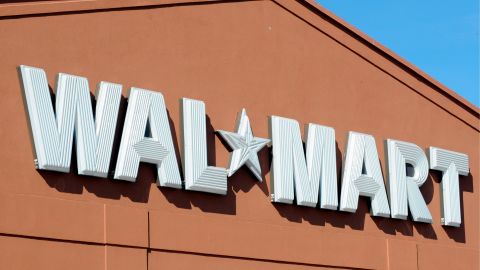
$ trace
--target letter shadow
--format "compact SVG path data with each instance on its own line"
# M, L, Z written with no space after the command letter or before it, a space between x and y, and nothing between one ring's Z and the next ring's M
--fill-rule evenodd
M429 239L433 239L436 240L437 236L433 228L432 224L419 222L414 222L410 214L409 215L409 221L415 228L418 233L424 237ZM427 179L424 184L420 187L420 191L427 205L432 201L434 194L434 190L433 181L430 175L428 175Z
M459 175L459 180L460 202L460 207L462 215L462 222L460 227L443 226L442 227L450 238L456 242L462 243L466 243L465 220L464 209L464 202L463 198L464 198L463 194L466 192L474 193L473 182L473 178L471 172L467 176L463 176ZM442 172L438 171L430 171L430 175L434 181L440 184L442 176ZM477 229L479 228L474 228Z
M390 218L386 218L372 217L377 227L385 233L392 235L397 235L397 233L406 236L413 236L413 228L415 228L418 233L424 237L430 239L437 239L437 236L432 225L428 223L414 222L409 214L408 220ZM419 188L427 204L430 202L433 196L433 185L432 181L429 176L424 184ZM388 177L386 174L384 177Z
M235 173L235 174L228 178L227 187L227 193L225 196L200 192L183 190L179 190L167 188L160 188L161 192L169 202L180 208L189 209L196 207L205 212L210 212L231 215L236 215L236 193L240 191L247 192L254 186L258 185L264 194L268 195L268 189L265 181L259 182L256 179L244 166ZM216 166L216 161L215 130L211 123L210 117L206 115L207 135L207 142L208 154L207 158L209 166ZM259 161L260 159L264 180L269 167L269 149L263 149L259 153ZM171 131L177 154L177 159L180 160L180 155L178 139L175 127L169 113L168 113ZM181 163L178 167L181 168Z
M195 206L205 212L219 213L232 215L236 215L236 203L234 194L230 191L230 187L228 187L227 194L226 196L201 192L167 188L158 188L169 202L180 208L191 209ZM206 119L207 143L207 160L209 166L216 166L216 154L214 129L211 123L210 117L207 114ZM171 132L177 154L177 159L180 164L181 157L177 134L175 126L169 112L167 110L168 114ZM182 173L183 172L181 164L178 165ZM183 174L181 179L184 179Z
M320 209L318 204L316 208L297 206L295 200L292 205L288 204L274 203L274 206L281 216L291 221L300 223L304 221L309 222L310 224L323 226L327 223L334 227L340 228L344 228L348 227L354 230L364 230L365 217L369 212L369 203L368 198L360 197L358 204L357 212L353 213ZM338 142L336 142L336 155L337 177L337 194L340 195L341 185L341 176L343 164L343 156L338 146Z
M378 228L382 230L383 232L388 234L395 235L399 233L405 236L413 236L413 228L415 228L418 233L424 237L430 239L437 239L437 236L434 230L432 225L428 223L413 222L409 212L409 216L407 220L388 218L373 217L373 219ZM432 201L434 191L432 178L428 177L424 184L419 188L427 205ZM386 181L385 185L387 192L387 196L389 196L388 189L388 173L385 173L383 169L382 162L379 160L381 166L382 174Z
M408 220L395 219L391 218L375 217L372 216L372 218L378 228L384 232L391 235L395 235L399 233L406 236L413 236L413 223ZM387 192L387 196L389 196L388 183L388 173L386 174L383 168L384 168L382 164L381 160L379 160L381 172L385 180L385 187ZM384 159L387 160L386 154Z
M48 185L60 192L76 194L82 194L86 190L99 197L117 200L124 196L134 202L147 203L151 186L156 184L156 165L141 163L136 181L134 183L121 180L112 180L119 149L127 106L127 98L122 96L118 115L114 141L109 169L110 173L108 179L79 175L77 173L76 148L74 144L72 151L71 172L67 174L49 171L37 171ZM228 190L226 196L161 187L160 190L167 200L178 207L186 208L199 207L202 211L234 215L236 212L236 202L235 193L240 191L247 192L255 185L259 186L264 194L268 195L268 189L265 181L259 182L249 173L248 169L241 168L237 173L228 179ZM207 129L208 165L216 166L215 131L207 114L206 119ZM167 111L178 164L182 175L182 169L180 150L177 133L168 109ZM269 167L269 149L263 149L259 153L264 179ZM52 104L55 104L55 96L51 87ZM92 104L95 111L95 97L91 95Z
M270 167L270 163L272 159L271 146L266 146L258 152L258 158L260 163L262 175L262 181L258 181L255 175L245 166L243 166L236 171L227 181L232 182L232 187L234 192L236 193L240 191L247 192L251 190L256 184L266 196L270 196L266 182L266 175L269 171ZM225 148L230 152L234 151L221 136L216 133L217 137Z
M114 141L112 149L112 154L109 171L111 172L108 179L79 175L77 173L76 147L74 144L72 152L71 172L67 174L47 171L38 171L48 185L60 192L78 194L82 194L84 189L102 198L114 199L118 200L122 197L128 197L131 201L144 203L148 202L149 195L151 184L156 182L156 171L154 165L146 164L141 164L136 182L132 183L127 181L119 180L113 180L113 172L117 158L123 126L123 120L126 112L127 104L127 99L122 96L118 115ZM94 111L95 109L95 100L92 94L91 97Z

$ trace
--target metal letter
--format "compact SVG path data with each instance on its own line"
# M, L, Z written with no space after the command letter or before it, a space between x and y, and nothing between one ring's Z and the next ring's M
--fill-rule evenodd
M176 188L182 188L182 183L178 166L166 108L163 95L160 93L138 88L131 88L129 96L128 105L122 136L114 178L134 182L137 176L139 166L140 162L152 163L157 165L157 185ZM145 135L148 123L150 127L151 137L145 137Z
M430 147L429 150L430 164L430 168L434 170L438 170L442 172L441 189L441 202L442 206L441 211L442 216L441 221L442 225L449 226L459 227L461 224L460 190L459 189L459 174L466 176L469 174L469 160L468 155L462 153L450 151L435 147Z
M208 166L207 161L206 119L205 110L205 104L201 101L184 98L181 101L182 126L183 154L182 160L184 172L186 189L191 190L200 191L225 195L227 192L227 170L224 168Z
M427 158L423 150L416 145L411 143L387 139L386 142L387 149L388 179L389 192L390 198L391 214L393 218L403 219L407 219L409 208L414 221L421 222L432 223L432 217L421 193L419 189L427 179L429 171L429 166ZM414 176L407 176L406 172L407 170L406 164L412 165L414 169Z
M105 82L101 82L98 86L96 111L94 120L88 82L86 78L61 73L57 76L56 89L56 117L52 106L46 74L43 69L21 65L20 71L34 145L38 169L65 172L69 172L74 134L75 132L77 162L78 162L78 174L102 177L107 177L121 95L121 85Z
M358 200L360 195L370 197L371 201L371 212L373 216L390 217L390 211L377 151L375 140L371 135L353 132L349 132L348 137L342 182L340 205L340 211L355 212L358 206Z
M270 116L270 129L273 151L273 156L271 182L273 192L272 196L273 202L278 202L292 204L294 197L294 190L298 206L299 205L315 207L320 197L320 208L336 210L338 205L337 190L336 162L335 147L335 133L333 128L312 124L308 125L305 132L306 150L306 156L304 153L299 124L296 120L274 116Z

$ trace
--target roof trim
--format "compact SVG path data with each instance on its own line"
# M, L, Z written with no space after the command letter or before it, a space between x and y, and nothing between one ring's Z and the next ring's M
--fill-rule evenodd
M353 37L357 39L375 51L402 68L413 76L425 83L429 86L440 92L461 107L468 111L477 118L480 118L480 108L475 105L464 98L420 69L397 54L376 41L355 27L331 12L313 0L296 0L301 4L333 24Z
M329 11L312 0L182 0L61 0L55 1L27 2L0 4L0 20L42 16L48 16L96 12L103 12L111 10L125 10L158 8L191 5L204 5L224 3L250 2L261 1L270 1L289 12L334 40L390 76L475 130L480 132L480 109L456 93L413 65Z

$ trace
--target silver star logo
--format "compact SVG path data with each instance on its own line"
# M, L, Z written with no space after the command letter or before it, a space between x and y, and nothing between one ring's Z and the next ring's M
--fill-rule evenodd
M262 181L261 167L258 158L258 152L266 145L270 142L270 140L253 136L253 133L251 129L250 122L245 109L244 109L237 115L236 129L236 133L220 130L217 131L225 141L233 150L230 154L228 174L229 177L235 173L241 166L246 165L259 181Z

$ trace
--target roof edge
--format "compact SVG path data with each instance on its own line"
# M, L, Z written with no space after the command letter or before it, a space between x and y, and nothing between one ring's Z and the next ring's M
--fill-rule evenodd
M394 52L373 39L355 27L328 10L313 0L295 0L324 19L335 25L337 27L358 40L370 48L400 67L411 75L415 77L420 81L431 87L474 116L480 119L480 108L475 105L458 94L420 69Z
M68 1L51 1L8 3L0 5L0 20L28 17L45 16L91 12L99 12L111 10L122 10L152 8L158 8L170 6L197 5L224 3L266 1L268 0L162 0L158 1L144 0L70 0ZM327 22L369 49L373 52L386 59L391 63L431 89L437 93L475 119L474 122L480 119L480 108L473 104L392 51L377 42L373 39L331 12L313 0L294 0L290 3L297 3L306 9ZM444 108L445 110L454 115L478 131L479 131L478 123L473 123L454 113L448 109ZM281 0L270 0L278 3L277 1L284 2Z

